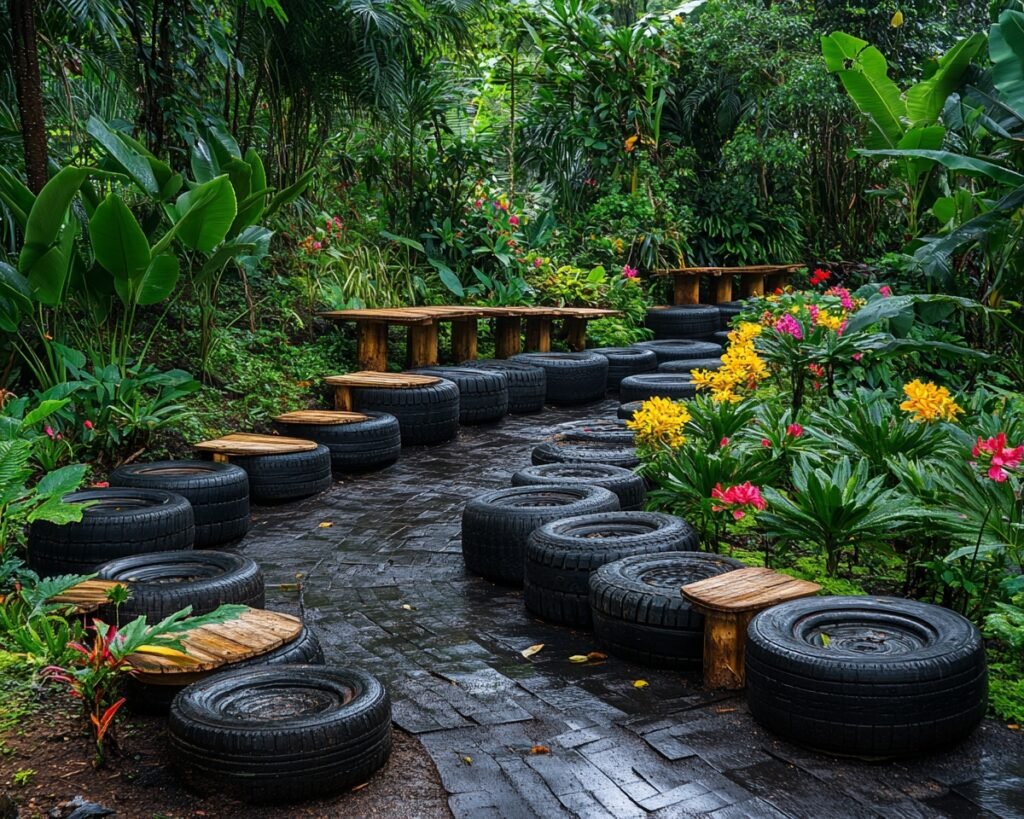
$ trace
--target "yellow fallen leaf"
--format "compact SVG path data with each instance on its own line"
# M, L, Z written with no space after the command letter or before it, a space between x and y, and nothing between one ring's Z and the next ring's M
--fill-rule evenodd
M649 684L647 680L639 679L633 682L633 687L637 689L642 689L648 687Z
M465 764L469 766L471 766L473 762L473 760L471 756L462 756L461 761Z
M573 655L568 658L570 663L586 663L589 659L587 655Z
M902 26L904 22L904 16L901 10L897 10L893 15L890 22L891 26L895 28L898 28Z
M544 647L545 644L536 644L525 649L520 652L523 657L528 658L533 656L540 652Z
M402 608L409 611L413 611L416 610L415 607L410 604L404 604L403 603Z
M533 755L543 755L550 754L550 748L544 745L536 744L531 749L530 753Z
M323 529L332 527L333 526L333 522L328 521L324 521L319 524L319 528Z

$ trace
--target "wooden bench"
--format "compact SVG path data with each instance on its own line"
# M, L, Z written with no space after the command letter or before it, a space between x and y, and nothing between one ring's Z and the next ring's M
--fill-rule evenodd
M438 361L438 329L440 321L452 322L452 356L458 362L475 359L477 355L478 320L493 319L497 358L506 358L522 350L523 321L526 321L526 350L550 351L552 321L560 319L564 321L568 345L577 351L585 348L587 322L592 319L620 315L619 311L596 308L558 307L503 307L423 306L416 307L331 311L321 315L337 322L355 322L357 332L357 362L364 371L384 371L387 367L387 346L388 328L391 324L408 326L408 345L407 366L411 368L436 365Z
M251 433L232 433L222 437L198 443L194 447L200 451L212 453L213 461L228 462L232 456L253 456L276 455L312 451L319 445L314 441L275 435L266 435Z
M352 388L361 387L392 389L407 389L440 383L441 379L434 376L400 373L389 373L369 371L362 371L348 374L325 377L325 383L334 388L336 409L340 411L351 412L353 408Z
M818 584L793 578L766 568L750 567L729 572L683 586L681 590L683 596L695 610L705 616L704 655L704 683L709 688L739 689L745 685L744 657L747 627L750 621L759 611L787 601L817 594L821 588Z
M733 276L741 277L741 294L744 298L765 295L766 289L770 292L784 285L788 274L805 266L797 264L778 264L776 265L757 265L726 267L685 267L654 271L657 276L671 276L674 280L673 295L673 305L699 304L700 277L707 276L714 278L714 303L718 304L733 301Z

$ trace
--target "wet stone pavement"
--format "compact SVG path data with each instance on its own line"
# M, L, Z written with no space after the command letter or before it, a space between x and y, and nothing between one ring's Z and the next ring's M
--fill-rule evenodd
M268 607L303 614L321 638L329 662L361 666L380 677L391 691L395 724L417 736L439 770L455 817L615 817L707 817L711 818L952 817L1024 816L1024 738L988 719L970 740L954 750L914 760L876 763L830 758L775 739L751 721L742 693L704 692L698 678L634 666L613 658L597 664L571 664L567 657L599 649L589 633L546 624L526 613L520 593L465 574L460 547L460 516L467 498L508 484L512 471L529 463L530 450L555 424L578 418L614 417L614 401L571 410L549 409L537 416L511 416L499 425L462 428L458 440L438 447L405 449L399 463L381 472L341 481L324 494L299 503L256 509L253 529L241 548L264 567ZM528 660L519 652L539 642L545 648ZM549 754L530 753L534 745L547 746ZM301 574L302 594L295 591L296 574ZM640 678L650 684L639 690L632 685Z

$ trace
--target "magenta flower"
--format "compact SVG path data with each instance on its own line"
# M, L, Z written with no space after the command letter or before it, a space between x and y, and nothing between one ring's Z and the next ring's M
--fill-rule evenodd
M539 269L543 264L543 260L539 257L538 257L533 260L533 265L535 269Z
M312 245L313 249L318 250L322 249L322 243L319 241L315 241Z
M863 355L863 354L859 352L852 354L852 360L858 362L862 359Z
M848 290L842 287L833 287L826 291L826 295L831 295L839 298L843 307L848 310L854 310L855 306Z
M778 332L790 335L798 340L803 340L803 330L798 320L791 314L787 313L777 320L774 325L774 329Z
M1001 432L997 436L986 439L979 437L971 452L974 457L988 463L987 475L992 480L999 483L1005 482L1009 476L1007 469L1016 469L1024 458L1024 444L1011 448L1006 448L1007 441L1005 433Z
M519 217L515 215L511 215L508 220L509 225L514 227L519 225L520 221Z
M734 519L739 520L745 517L747 511L759 511L767 508L767 504L761 494L759 487L752 485L749 481L723 490L720 483L716 484L711 495L712 499L721 502L712 506L712 511L716 512L725 511L731 511Z
M729 443L730 439L727 437L722 437L719 443L720 447L721 448L725 448Z
M92 430L94 427L93 422L90 421L92 420L85 420L83 424L84 428L87 430Z
M786 431L787 435L794 437L799 437L803 435L804 429L800 424L794 423L788 425Z
M891 288L887 285L883 285L879 288L879 292L882 296L887 298L892 296L892 292Z
M772 448L772 442L767 438L763 438L761 441L761 446L764 448Z
M639 272L637 268L632 267L627 264L623 266L622 275L624 278L631 279L637 278L639 276Z

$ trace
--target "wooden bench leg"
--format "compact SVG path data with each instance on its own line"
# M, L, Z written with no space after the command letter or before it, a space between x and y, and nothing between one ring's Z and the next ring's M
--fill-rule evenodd
M212 461L220 463L229 463L229 456L224 453L212 453Z
M585 349L586 345L586 333L588 320L584 318L570 317L565 319L564 326L567 344L571 351L581 351Z
M784 287L787 279L787 274L783 273L775 273L766 276L765 287L766 291L770 294Z
M454 360L459 362L477 359L477 318L466 319L457 319L452 322L452 352Z
M551 331L552 319L542 317L528 317L526 323L526 342L525 347L526 351L549 352L551 348Z
M689 276L679 276L674 279L674 296L673 303L676 305L699 304L699 291L700 281L699 276Z
M727 613L705 610L704 655L703 659L704 683L707 688L722 689L739 689L745 687L745 672L744 657L747 626L756 612Z
M742 275L742 294L744 298L753 297L759 297L765 294L765 275Z
M334 399L335 409L341 411L353 411L353 401L350 387L346 386L334 386Z
M408 342L407 359L409 368L432 366L438 364L438 325L435 321L428 324L408 326Z
M515 315L514 317L499 317L495 319L495 334L496 357L504 359L520 352L521 348L521 319Z
M732 301L733 283L731 275L720 275L715 278L715 303L719 304Z
M386 372L387 366L387 348L388 328L387 324L378 322L357 322L357 360L361 370Z

